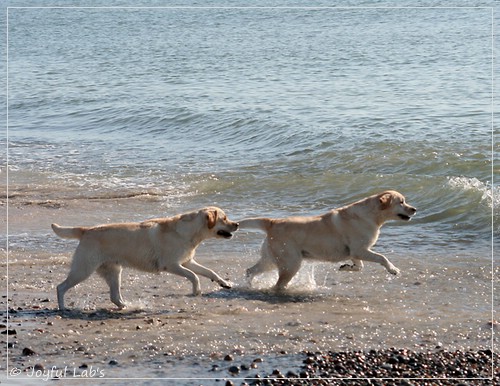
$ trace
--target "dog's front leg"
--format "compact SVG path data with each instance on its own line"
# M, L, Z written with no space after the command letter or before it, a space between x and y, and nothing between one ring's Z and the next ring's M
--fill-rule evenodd
M111 301L119 308L117 309L122 309L126 307L126 305L121 295L120 287L121 285L121 277L122 267L116 264L110 263L106 263L97 268L97 273L104 278L109 286L110 290L110 295Z
M391 263L384 255L368 250L356 253L356 257L365 261L369 261L378 263L384 266L390 274L396 275L400 273L400 270Z
M166 268L166 271L177 275L182 276L190 280L193 286L193 296L197 296L201 295L201 291L200 282L198 276L192 271L180 265L176 265L174 266L170 266Z
M197 274L208 278L217 283L222 287L228 289L232 288L232 284L228 282L223 279L213 271L201 265L195 261L192 260L184 264L184 268L185 267L191 270Z

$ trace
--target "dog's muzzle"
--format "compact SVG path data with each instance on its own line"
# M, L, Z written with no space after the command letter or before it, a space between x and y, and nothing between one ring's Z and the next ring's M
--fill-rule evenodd
M217 235L222 237L228 239L232 238L233 234L229 232L224 230L219 230L217 233Z
M415 215L417 210L413 207L410 207L406 210L411 213L409 215L405 214L398 214L398 217L403 220L406 221L410 221L412 217L413 216Z
M239 229L239 224L237 223L232 223L231 227L232 229L231 231L225 230L223 229L218 231L217 234L219 236L228 239L232 238L233 234L231 233Z

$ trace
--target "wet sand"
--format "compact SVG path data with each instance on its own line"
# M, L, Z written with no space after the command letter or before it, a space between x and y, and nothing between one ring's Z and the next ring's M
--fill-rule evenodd
M55 287L64 279L68 269L69 259L67 255L26 256L21 253L13 253L8 269L8 288L5 270L0 284L9 290L1 299L2 306L10 311L2 317L2 339L11 378L25 382L42 378L92 378L103 381L135 379L131 384L152 384L162 378L182 385L219 384L222 378L237 384L256 382L255 377L299 376L309 354L325 355L329 352L348 352L378 350L393 348L419 353L435 353L447 351L487 350L492 326L486 318L474 329L464 323L448 333L430 318L428 329L422 321L415 325L408 324L410 312L400 305L398 298L365 301L363 296L347 293L357 285L351 275L346 278L347 289L341 290L341 284L328 278L321 265L303 268L287 295L277 295L265 290L275 279L272 275L257 282L257 289L251 289L237 279L232 290L222 289L208 280L202 279L203 296L197 297L189 296L190 282L170 274L153 275L125 269L122 283L123 295L128 304L125 310L114 310L104 281L95 275L66 294L67 311L61 314L57 309ZM198 260L217 270L224 277L243 278L244 262L228 265L229 255L216 260L201 256ZM489 366L464 368L464 376L487 378L493 369ZM326 379L334 373L310 369L308 376ZM372 273L387 281L387 277L373 267ZM445 370L441 377L454 378L452 371ZM346 372L335 377L363 377ZM401 377L414 377L410 367ZM380 376L393 377L399 374L386 372ZM317 283L333 284L333 290ZM424 285L413 282L414 290ZM381 287L381 295L387 292L388 288Z

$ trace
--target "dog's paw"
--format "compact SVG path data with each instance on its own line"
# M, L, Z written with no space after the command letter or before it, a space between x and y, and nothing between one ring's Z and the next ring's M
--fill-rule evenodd
M387 267L387 271L393 275L397 275L400 274L400 270L396 267L392 265L389 267Z
M232 283L226 281L222 281L218 284L223 288L227 289L231 289L232 287Z
M339 271L356 272L362 270L360 269L362 268L357 265L344 264L339 267Z
M339 271L351 271L352 269L352 265L348 264L344 264L339 267Z

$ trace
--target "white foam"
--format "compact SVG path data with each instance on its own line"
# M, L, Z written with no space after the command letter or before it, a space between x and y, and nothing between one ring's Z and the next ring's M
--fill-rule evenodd
M460 177L454 176L456 177L448 177L448 184L453 188L459 189L463 191L470 192L478 193L482 194L481 200L485 201L490 207L498 208L500 203L499 192L500 194L500 187L492 187L489 182L485 183L474 177L470 178L471 177L458 176Z

